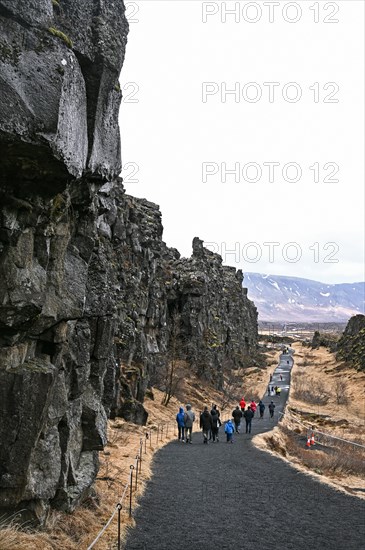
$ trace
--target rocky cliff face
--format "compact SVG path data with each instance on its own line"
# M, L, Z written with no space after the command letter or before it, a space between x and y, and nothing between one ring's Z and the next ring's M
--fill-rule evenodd
M357 315L352 317L351 317L337 345L337 359L343 360L356 369L365 371L365 315Z
M183 259L176 250L167 248L162 239L161 215L157 205L127 196L117 175L120 170L119 132L117 121L120 98L118 76L123 60L127 29L122 0L41 0L22 3L18 0L0 0L0 376L0 514L26 509L25 517L42 522L50 505L70 512L88 493L98 470L98 451L105 445L107 416L118 414L141 423L147 419L142 403L152 376L167 363L174 325L179 324L179 337L186 342L185 359L191 368L221 384L223 369L238 368L255 348L257 335L257 312L242 286L242 273L223 265L220 257L203 248L202 241L194 238L192 258Z

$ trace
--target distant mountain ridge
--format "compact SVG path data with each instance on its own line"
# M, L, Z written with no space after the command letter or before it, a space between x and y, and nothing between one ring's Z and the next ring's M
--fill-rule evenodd
M259 321L308 322L340 322L347 321L351 316L364 313L365 282L327 284L303 278L252 273L245 273L243 285L248 288L248 297L254 301L259 313Z

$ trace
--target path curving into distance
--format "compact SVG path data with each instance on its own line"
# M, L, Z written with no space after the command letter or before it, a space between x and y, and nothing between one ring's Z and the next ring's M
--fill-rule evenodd
M135 513L136 526L129 533L124 550L326 550L342 549L359 550L365 547L365 501L338 491L295 469L285 462L253 446L251 440L254 435L271 430L286 402L290 385L290 373L293 363L291 355L282 355L271 382L283 388L280 397L264 397L266 406L272 398L276 405L274 420L270 420L267 407L262 421L255 414L251 435L239 434L233 444L226 444L222 426L219 444L204 445L201 432L194 432L192 446L175 441L170 443L157 452L153 467L153 475Z

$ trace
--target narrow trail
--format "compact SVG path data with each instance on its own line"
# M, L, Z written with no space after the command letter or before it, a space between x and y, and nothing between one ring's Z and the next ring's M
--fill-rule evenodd
M204 445L201 433L194 432L192 446L173 441L158 452L154 461L153 476L149 482L135 514L136 526L130 531L124 550L209 550L213 549L236 550L278 550L336 549L359 550L364 547L365 533L365 510L364 501L337 491L296 470L283 461L254 447L251 442L252 436L272 429L276 424L287 399L290 385L290 373L293 363L291 355L282 355L271 384L282 386L281 397L265 397L266 408L264 419L254 418L250 435L243 433L235 436L234 444L226 444L222 426L219 443ZM276 403L274 419L270 419L267 406L271 399Z

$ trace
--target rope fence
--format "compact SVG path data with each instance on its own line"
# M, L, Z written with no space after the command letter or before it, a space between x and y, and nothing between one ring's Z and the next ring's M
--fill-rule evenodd
M140 438L139 450L134 462L129 468L129 479L125 485L121 496L115 506L111 515L93 541L87 548L87 550L92 550L103 536L117 514L117 549L120 550L121 546L121 528L122 520L121 513L124 508L124 502L128 493L128 513L130 518L132 517L133 501L133 497L136 493L138 489L138 484L141 480L143 454L146 455L148 448L152 451L154 441L157 446L165 440L170 435L177 436L177 425L175 421L169 423L159 424L155 427L148 428L145 433L144 437ZM199 418L196 418L194 424L199 426Z

